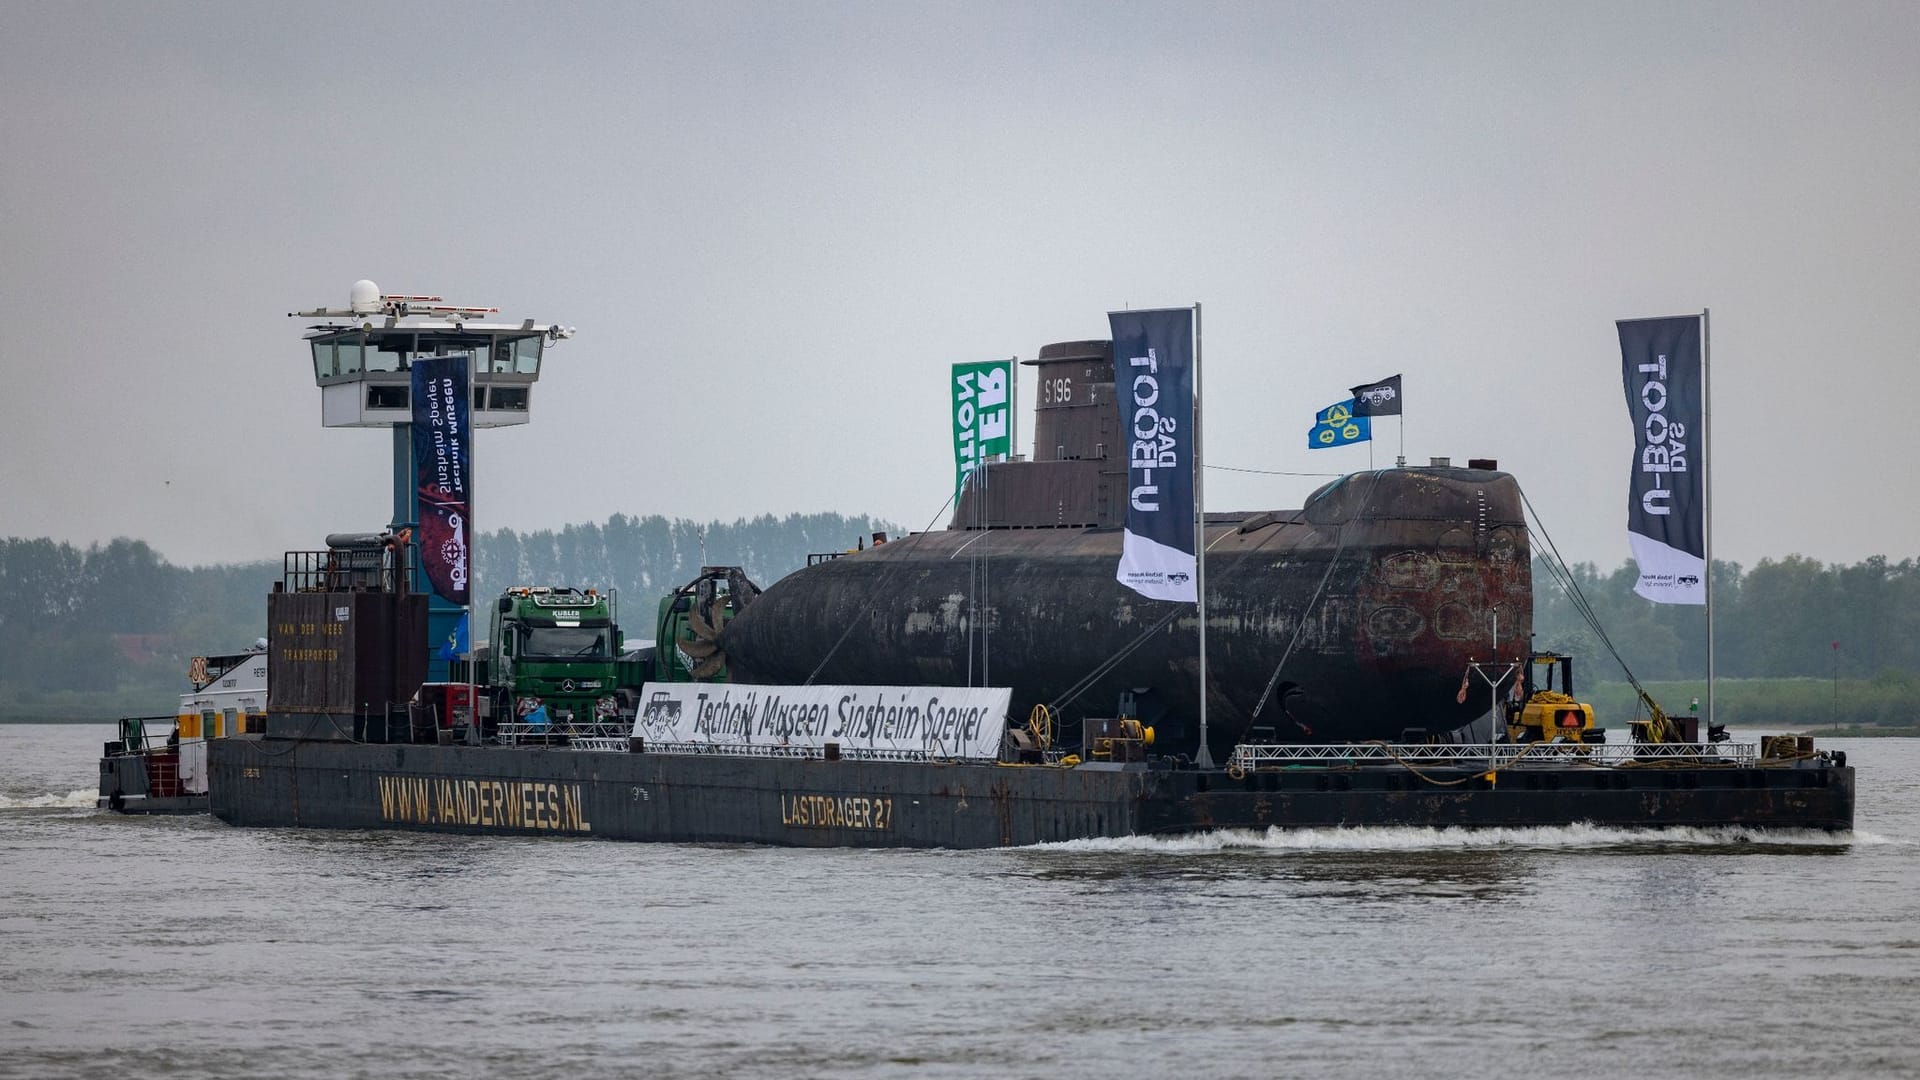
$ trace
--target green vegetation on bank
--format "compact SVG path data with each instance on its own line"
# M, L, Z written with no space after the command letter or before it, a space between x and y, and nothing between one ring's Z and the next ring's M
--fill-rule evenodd
M1920 673L1887 672L1870 679L1821 679L1804 677L1775 679L1716 679L1713 705L1717 721L1732 728L1815 732L1861 734L1914 734L1920 715ZM1624 733L1629 719L1645 715L1630 684L1608 681L1581 686L1579 696L1594 706L1597 721ZM1684 714L1696 697L1704 714L1706 702L1705 680L1642 682L1649 693L1669 712Z
M265 633L265 596L279 572L279 560L190 568L169 565L141 541L123 539L82 549L44 539L0 539L0 719L97 719L172 711L192 655L240 651ZM1825 565L1795 556L1745 569L1734 563L1715 563L1717 718L1738 728L1906 730L1920 725L1920 563L1874 557L1852 566ZM863 517L817 514L705 523L623 515L557 530L486 532L476 546L475 595L487 597L512 584L555 584L618 589L631 640L645 639L656 597L693 577L702 564L738 564L764 586L804 565L808 553L846 549L878 529L899 533L897 526ZM1575 584L1632 670L1669 711L1684 712L1693 696L1704 697L1705 623L1701 608L1654 605L1632 593L1635 569L1628 563L1607 574L1584 563L1572 568ZM1617 665L1542 564L1535 563L1535 647L1575 654L1580 696L1594 703L1603 723L1624 729L1637 704Z
M1896 563L1878 555L1852 565L1828 564L1791 555L1783 560L1763 559L1749 570L1736 563L1716 562L1713 569L1716 678L1722 679L1808 677L1816 679L1872 679L1884 672L1920 672L1920 562L1910 558ZM1638 572L1630 561L1605 574L1591 564L1574 564L1571 577L1609 639L1639 680L1704 679L1706 672L1706 617L1702 606L1656 605L1632 593ZM1543 564L1536 559L1533 576L1535 647L1570 653L1582 659L1587 682L1621 677L1618 666Z
M265 598L281 569L278 553L271 561L189 568L170 565L142 541L123 539L82 548L46 539L0 539L0 719L87 720L173 712L192 656L242 651L266 634ZM658 596L694 577L702 564L742 565L763 586L804 565L808 553L848 549L880 529L899 534L899 526L862 516L825 513L703 523L616 514L607 521L520 534L506 529L481 535L476 545L475 596L488 597L513 584L549 584L618 589L632 640L645 640Z

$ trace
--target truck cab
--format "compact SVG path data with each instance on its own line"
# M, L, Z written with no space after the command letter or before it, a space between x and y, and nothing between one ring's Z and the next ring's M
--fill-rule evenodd
M619 715L615 666L623 645L614 596L570 587L518 586L505 591L493 607L484 681L494 689L502 720L545 719L556 724L577 725L609 722Z

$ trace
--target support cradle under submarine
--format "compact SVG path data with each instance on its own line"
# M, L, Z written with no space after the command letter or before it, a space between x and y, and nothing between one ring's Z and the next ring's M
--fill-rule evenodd
M1009 685L1015 720L1044 704L1065 716L1107 715L1125 693L1158 733L1157 746L1192 756L1199 740L1192 707L1200 694L1194 606L1144 598L1114 579L1122 542L1126 472L1110 341L1080 341L1045 346L1033 364L1051 393L1036 405L1034 460L983 464L973 472L946 530L923 532L797 571L768 588L727 623L720 639L734 683ZM1279 742L1418 741L1458 730L1488 712L1484 696L1458 701L1457 686L1472 659L1528 652L1532 618L1531 566L1519 486L1487 461L1469 467L1396 468L1346 476L1315 491L1298 511L1206 514L1209 749L1221 762L1249 736Z
M1114 581L1124 464L1106 452L1120 445L1108 342L1075 342L1043 349L1040 376L1062 390L1038 405L1038 459L982 466L947 527L811 566L760 592L732 592L698 648L737 684L983 685L1011 687L1015 711L1041 704L1081 710L1079 747L1034 745L1012 727L1000 759L870 755L840 746L659 744L640 737L588 740L546 730L517 737L449 708L438 716L407 705L423 682L426 600L399 574L349 586L299 576L294 554L269 604L273 669L266 729L210 745L211 810L228 824L576 836L648 841L968 848L1235 828L1359 826L1725 826L1843 830L1853 826L1854 772L1840 755L1788 737L1750 748L1728 743L1626 744L1387 742L1449 732L1488 710L1456 692L1472 659L1526 656L1531 625L1530 560L1517 483L1492 467L1392 469L1350 476L1319 489L1298 512L1207 515L1209 745L1225 768L1196 767L1197 630L1190 607L1138 598ZM1125 695L1144 695L1158 715L1100 716ZM311 644L297 635L308 610L336 637Z

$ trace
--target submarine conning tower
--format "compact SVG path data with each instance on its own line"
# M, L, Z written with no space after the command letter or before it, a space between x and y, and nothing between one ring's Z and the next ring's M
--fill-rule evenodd
M1043 345L1037 359L1021 362L1037 368L1033 460L987 463L977 470L961 495L949 529L1089 527L1117 526L1123 523L1123 493L1127 476L1119 416L1114 404L1114 372L1111 340L1081 340Z

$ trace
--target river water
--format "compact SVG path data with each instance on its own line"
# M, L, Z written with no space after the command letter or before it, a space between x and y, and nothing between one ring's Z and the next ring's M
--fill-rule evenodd
M1858 829L1850 835L1653 834L1581 828L1462 834L1398 828L1081 843L981 853L820 850L229 828L207 818L135 819L92 810L97 754L110 726L0 726L0 1077L666 1076L857 1077L1910 1076L1920 1072L1920 740L1833 740L1859 769Z

